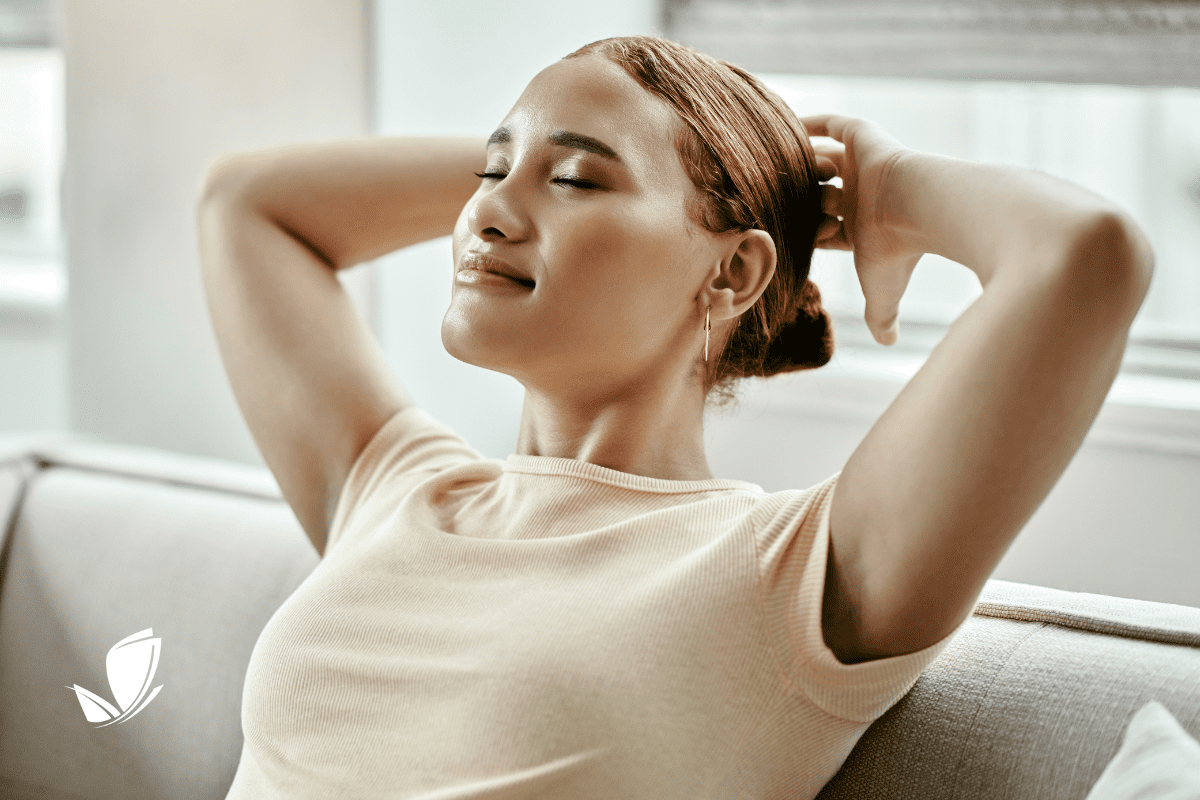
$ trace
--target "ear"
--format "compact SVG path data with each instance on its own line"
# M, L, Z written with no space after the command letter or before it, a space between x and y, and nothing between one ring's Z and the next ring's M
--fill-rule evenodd
M714 319L730 319L736 317L752 306L766 289L775 272L777 253L772 237L765 231L754 229L732 235L721 263L720 270L707 287Z

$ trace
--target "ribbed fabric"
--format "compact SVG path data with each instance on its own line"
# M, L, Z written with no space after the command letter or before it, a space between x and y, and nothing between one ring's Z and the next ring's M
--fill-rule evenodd
M766 493L756 484L728 479L673 481L630 474L573 459L512 454L505 460L487 459L419 408L408 408L387 422L356 460L340 497L324 559L268 621L251 655L243 693L244 746L229 800L336 798L664 800L813 798L839 767L867 726L905 693L951 638L916 653L854 665L842 665L825 645L819 625L830 507L837 475L811 489Z

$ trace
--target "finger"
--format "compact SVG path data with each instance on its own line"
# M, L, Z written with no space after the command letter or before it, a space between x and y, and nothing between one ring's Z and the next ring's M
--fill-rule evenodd
M845 216L842 210L842 204L843 194L842 189L831 185L822 185L822 211L826 214L833 216Z
M843 159L846 151L846 146L839 142L813 142L812 146L816 154L836 161L840 163Z
M820 224L816 232L815 239L818 242L825 238L835 235L838 231L842 223L836 216L827 215Z
M831 180L838 175L838 169L836 164L832 160L818 156L816 160L816 168L818 175L818 179L822 182Z
M898 316L892 318L887 327L874 334L876 339L880 344L887 346L893 345L898 339Z
M814 250L818 249L838 251L853 252L853 247L840 233L838 236L832 237L814 245Z
M823 114L800 117L800 120L809 136L827 136L843 142L846 126L852 122L854 118L833 114Z
M826 146L816 145L814 148L819 171L821 163L827 163L832 164L836 175L840 175L844 174L845 155L845 146L836 143L831 146ZM830 180L833 176L826 177L822 173L821 181Z
M847 239L843 222L839 220L833 234L822 237L814 242L814 247L823 249L840 250L853 250L852 246Z
M865 302L864 319L875 340L881 344L892 344L895 340L894 336L889 339L888 334L897 323L899 307L899 301L904 289L904 285L897 285L900 276L892 265L877 265L869 272L865 273L856 257L855 264L863 291Z
M877 264L865 269L856 256L855 265L866 302L864 318L876 341L884 345L892 345L898 339L898 317L900 301L906 290L913 271L921 256L909 256L887 264Z
M875 340L882 345L889 345L894 344L898 337L898 307L893 307L888 311L882 311L877 308L872 310L869 303L864 318Z

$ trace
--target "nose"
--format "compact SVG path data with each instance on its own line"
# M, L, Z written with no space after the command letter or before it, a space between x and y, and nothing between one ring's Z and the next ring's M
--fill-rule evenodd
M468 214L468 225L472 234L485 241L520 241L528 237L530 226L528 216L519 196L520 188L511 174L498 181L492 181L491 187L485 187Z

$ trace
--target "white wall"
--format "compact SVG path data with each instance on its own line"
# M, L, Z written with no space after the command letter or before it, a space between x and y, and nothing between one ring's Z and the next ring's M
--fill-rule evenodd
M302 140L362 134L369 132L367 5L361 0L208 0L199 4L156 0L64 0L59 38L66 58L66 162L64 179L69 281L69 427L117 441L261 463L223 373L204 299L198 263L194 207L202 173L209 160L220 153Z
M1054 489L1022 530L993 575L997 578L1076 591L1200 606L1200 451L1195 412L1108 403ZM831 363L822 369L748 383L739 409L727 415L713 415L706 420L705 436L711 469L719 476L751 480L769 491L810 486L840 470L874 422L904 385L901 378L882 378Z
M32 313L0 303L0 431L57 431L66 428L67 412L65 348L61 315L59 309L42 310Z

